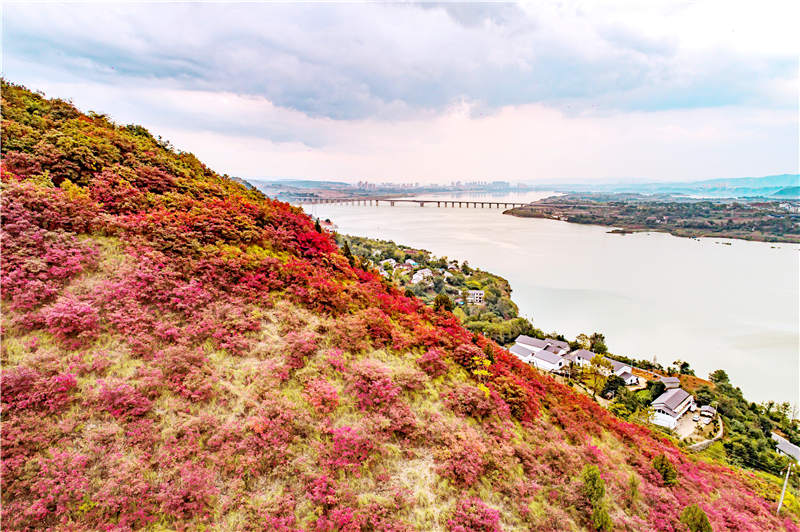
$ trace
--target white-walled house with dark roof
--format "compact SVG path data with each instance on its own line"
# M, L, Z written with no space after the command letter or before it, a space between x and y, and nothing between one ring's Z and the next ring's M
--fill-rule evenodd
M694 398L687 392L681 388L674 388L664 392L655 400L651 403L654 413L652 420L654 424L672 429L674 429L680 417L690 410L694 404Z

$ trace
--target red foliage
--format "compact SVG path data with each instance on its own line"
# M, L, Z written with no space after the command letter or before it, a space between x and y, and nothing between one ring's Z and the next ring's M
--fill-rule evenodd
M358 471L361 466L367 459L373 448L373 442L369 437L360 433L360 431L349 426L344 426L332 430L332 447L326 465L335 470L341 469L358 475Z
M480 499L476 497L470 497L459 502L455 511L448 521L448 529L454 532L500 532L500 513L496 510L489 507Z
M79 300L71 296L64 296L44 312L44 316L46 324L52 334L63 341L67 342L71 340L75 342L69 345L79 345L95 338L99 331L100 320L97 310L90 304Z
M2 391L2 402L4 410L41 410L49 412L56 412L64 408L71 400L73 391L77 384L75 375L67 373L47 377L30 368L23 366L3 370L0 387Z
M112 383L100 381L100 390L98 394L99 401L103 409L109 411L115 418L132 418L139 417L150 411L152 403L137 390L132 386L123 382L116 382Z
M446 373L448 369L447 365L444 359L444 355L442 351L434 348L429 350L417 360L417 365L431 377L437 377Z
M321 378L313 380L306 385L305 394L306 400L314 407L316 411L325 414L332 412L338 406L339 398L336 388L332 386L329 382Z

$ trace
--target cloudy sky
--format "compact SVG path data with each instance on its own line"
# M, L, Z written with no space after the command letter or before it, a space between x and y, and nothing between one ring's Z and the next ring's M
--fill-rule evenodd
M458 179L502 179L516 181L673 180L764 175L798 171L798 75L800 2L663 1L619 0L599 3L580 1L514 4L142 4L8 4L3 7L2 71L7 80L71 100L82 109L108 113L118 123L139 123L196 155L220 172L250 178L290 177L349 180L443 182Z

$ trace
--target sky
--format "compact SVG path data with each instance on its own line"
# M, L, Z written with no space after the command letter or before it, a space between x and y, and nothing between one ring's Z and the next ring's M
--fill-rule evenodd
M447 182L455 180L500 180L530 182L676 181L798 172L798 79L800 2L615 0L474 4L393 3L289 4L236 3L40 4L5 3L2 7L2 75L9 81L73 101L80 109L106 113L119 124L141 124L182 150L192 152L216 171L251 179L285 178L386 181Z

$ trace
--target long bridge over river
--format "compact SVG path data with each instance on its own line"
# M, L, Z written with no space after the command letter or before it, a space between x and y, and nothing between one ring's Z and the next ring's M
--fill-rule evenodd
M338 204L361 205L378 205L382 202L394 207L397 203L407 203L418 204L421 208L428 204L436 204L437 207L459 207L476 208L480 206L482 208L512 208L527 205L527 203L521 202L483 201L447 200L413 199L373 198L316 198L303 201L303 203L318 204Z

